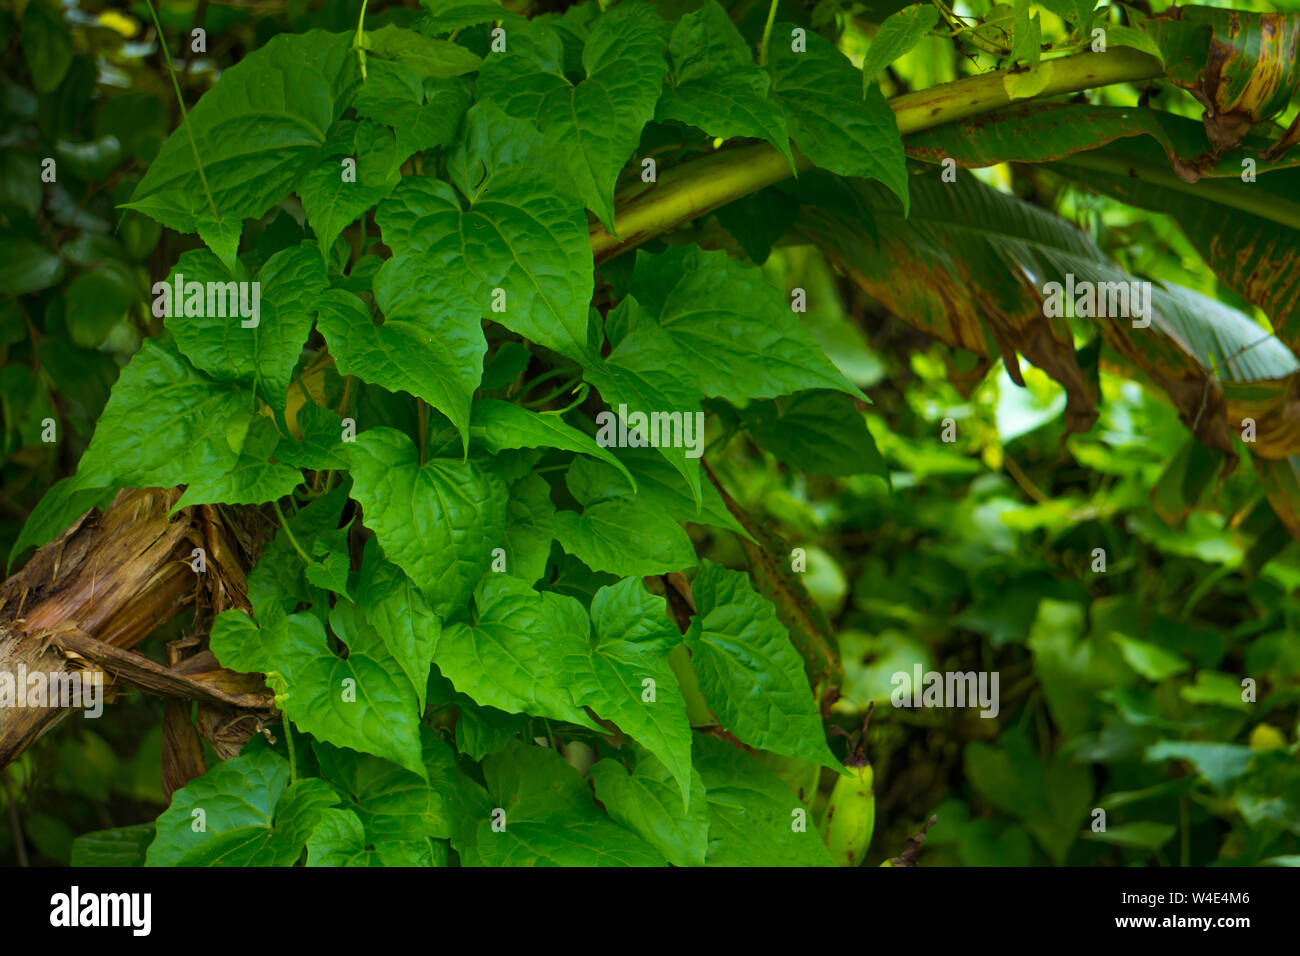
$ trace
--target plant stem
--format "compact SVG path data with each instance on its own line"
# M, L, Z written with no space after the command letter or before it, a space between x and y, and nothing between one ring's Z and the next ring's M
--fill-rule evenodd
M790 177L791 167L775 148L766 144L751 144L710 154L662 172L655 186L635 183L621 193L616 222L617 238L598 225L590 232L595 263L600 264L682 223ZM907 134L1003 107L1013 102L1002 82L1009 70L954 81L923 91L902 95L890 101L900 133ZM1105 53L1085 53L1044 62L1024 72L1047 71L1048 82L1036 99L1124 82L1138 82L1164 74L1159 60L1131 48L1117 47ZM807 171L814 164L796 151L797 171Z
M186 108L158 15L151 0L146 1L156 27L160 48L164 56L182 116L182 120L186 130L200 178L214 218L220 222L220 217L208 184Z
M758 53L758 66L765 66L767 62L767 50L771 32L773 27L777 10L779 4L779 0L771 0L769 9L766 21L760 42Z
M291 545L297 553L306 563L311 564L312 560L305 552L297 541L295 537L290 529L277 501L273 501L272 505L279 521L281 527Z
M362 0L358 23L353 45L358 52L358 57L361 75L363 82L366 78L366 66L365 51L362 45L364 37L364 20L368 4L368 0Z
M290 784L295 783L297 779L296 768L296 759L293 736L289 719L282 714L282 725L284 730L290 768Z

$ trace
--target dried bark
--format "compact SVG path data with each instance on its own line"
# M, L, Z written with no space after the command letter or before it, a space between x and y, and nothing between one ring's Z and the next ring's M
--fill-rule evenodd
M228 607L248 607L243 570L260 544L260 537L210 507L186 508L169 518L180 489L124 489L104 512L88 511L58 538L38 550L24 568L0 585L0 672L58 674L100 671L106 687L129 685L180 699L198 699L206 706L267 713L273 705L267 693L219 666L207 651L168 669L130 650L164 622L193 607L205 619ZM0 708L0 767L4 767L70 711L56 706ZM195 548L204 548L206 569L198 574L190 565Z

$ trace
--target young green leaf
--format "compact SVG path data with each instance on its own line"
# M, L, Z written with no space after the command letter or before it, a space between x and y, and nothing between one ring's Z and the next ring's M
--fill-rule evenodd
M829 360L801 326L788 301L764 279L761 269L732 260L723 251L706 251L694 245L655 255L639 251L630 294L656 317L660 326L670 333L699 382L703 394L742 404L752 398L769 398L809 388L828 388L865 398Z
M429 840L391 842L369 840L357 815L350 810L326 809L307 841L307 867L425 867L445 865L445 853L439 858L435 857L433 846Z
M423 713L430 668L441 629L441 621L419 590L401 568L385 560L380 550L377 538L371 538L365 545L357 591L357 601L367 622L379 633L390 653L410 680L416 693L419 713Z
M939 19L938 9L930 4L914 4L892 14L884 20L863 59L862 71L864 96L871 81L890 64L910 52L934 27Z
M382 427L362 433L349 448L355 496L364 509L365 525L375 531L386 558L404 569L441 617L463 606L491 561L491 550L499 545L504 531L507 493L504 483L491 471L473 462L438 459L421 464L415 444L398 430Z
M702 7L681 17L674 27L669 45L672 67L655 115L658 121L675 120L695 126L717 138L756 137L767 141L784 154L794 169L785 115L781 107L767 96L772 81L767 72L755 64L749 48L724 7L715 0L709 0Z
M665 860L648 842L613 821L596 806L582 777L553 750L515 743L504 751L485 758L483 769L488 791L478 799L479 813L468 822L473 838L473 863L484 866L664 866ZM504 812L498 816L504 826L494 826L493 811L498 808Z
M471 413L470 435L477 444L494 455L507 449L524 448L554 448L579 453L605 462L619 470L625 477L632 490L636 490L636 484L617 456L584 433L566 423L558 416L535 412L506 401L487 399L475 403Z
M333 122L342 114L357 78L357 60L347 35L314 31L303 34L279 34L221 74L219 82L188 112L194 147L186 131L178 130L169 136L126 205L180 232L221 238L208 244L223 262L232 266L242 219L259 217L290 192L297 177L316 158ZM195 160L195 146L202 166L206 187ZM209 190L218 216L214 216L208 198Z
M566 551L583 561L592 570L609 572L620 576L661 574L696 566L697 558L690 538L676 521L661 521L647 525L644 520L644 512L626 499L621 498L601 501L584 508L581 514L573 511L558 511L555 516L555 538Z
M798 810L811 817L811 812L780 778L755 757L734 746L710 736L695 734L696 763L707 794L710 821L707 865L722 867L753 866L832 866L833 862L817 827L809 824L802 832L793 826Z
M218 382L196 370L184 357L148 338L121 375L96 426L95 433L78 466L74 489L117 487L168 487L221 476L235 468L253 417L253 394L234 385Z
M705 560L691 587L698 610L685 637L705 700L727 729L739 739L752 746L834 768L839 766L827 745L818 710L801 661L771 603L755 592L747 576Z
M377 326L360 298L336 288L320 298L320 330L327 340L340 371L393 390L403 390L424 400L447 416L461 434L463 445L467 445L471 397L481 378L482 362L487 349L481 325L481 311L455 286L431 285L422 279L417 264L410 257L396 257L386 261L374 278L375 300L385 319Z
M529 124L505 116L491 105L479 104L468 112L465 145L454 177L470 202L467 210L451 185L426 177L406 177L375 214L386 243L397 256L414 256L421 266L409 276L409 282L464 291L477 309L513 331L581 363L587 359L587 310L593 287L592 254L586 220L578 203L545 185L551 177L534 150L528 147Z
M242 276L227 269L211 251L193 250L182 255L167 282L170 311L166 323L182 353L215 380L252 386L274 408L283 410L292 375L316 314L318 297L329 286L321 256L309 242L275 253L250 280L258 282L257 299L247 298L236 284ZM176 282L183 276L183 296L176 296ZM193 301L188 290L191 283L200 283ZM247 315L254 300L259 303L257 316Z
M338 802L338 797L323 780L303 780L291 788L288 761L267 748L257 748L222 763L174 794L170 806L156 821L157 835L148 848L146 866L225 865L289 866L297 860L322 810ZM194 826L201 813L202 827Z
M590 774L597 797L615 821L639 834L676 866L704 866L708 846L709 808L703 783L698 771L691 767L688 809L683 809L678 784L663 764L648 752L637 749L635 769L630 773L616 760L606 758L593 765Z
M591 612L596 638L579 654L571 655L565 665L574 699L613 723L661 760L678 787L681 804L685 808L690 785L690 754L691 734L684 700L667 657L672 648L681 642L681 634L667 616L665 599L648 594L639 578L629 578L616 585L600 589L594 597Z
M806 33L807 52L793 52L790 43L774 40L769 47L773 97L783 105L793 140L816 166L846 176L863 177L879 180L898 196L906 210L908 202L908 179L902 141L893 112L876 85L863 88L863 77L832 44L815 32ZM790 36L789 24L776 27L773 36Z
M504 574L485 574L475 594L476 615L474 623L450 623L445 626L436 649L435 663L456 689L481 704L512 712L519 712L566 721L599 730L599 726L575 703L567 661L572 657L585 655L590 627L586 612L576 599L553 593L538 593L520 579Z
M617 175L638 145L642 127L653 117L667 65L663 56L663 22L652 5L635 0L613 8L594 21L581 56L584 78L574 85L564 74L564 54L558 34L532 30L528 43L518 43L518 54L508 46L506 53L489 56L479 74L477 93L479 99L497 104L509 114L535 123L558 154L557 160L574 177L583 200L609 230L614 230L613 192Z

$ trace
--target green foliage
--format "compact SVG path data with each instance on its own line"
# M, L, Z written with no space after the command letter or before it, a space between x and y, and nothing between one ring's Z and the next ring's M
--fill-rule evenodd
M1059 63L1104 13L1083 2L1002 5L960 24L945 6L822 3L762 32L732 4L585 3L533 17L492 3L436 0L378 11L344 32L330 10L207 12L219 76L192 59L175 79L191 108L162 125L172 81L133 61L130 92L96 85L97 49L43 0L31 0L11 29L21 49L0 108L16 152L1 159L0 463L15 559L128 487L186 487L177 505L274 531L247 576L248 605L196 620L222 667L266 678L280 720L225 760L206 749L207 771L163 799L146 703L130 700L121 732L47 735L34 749L70 800L132 802L125 827L77 811L24 817L41 856L78 865L465 866L832 866L818 825L847 753L839 738L876 706L868 749L881 789L872 864L890 856L936 807L935 861L969 864L1256 863L1300 852L1293 600L1298 574L1290 390L1296 371L1289 305L1223 237L1234 225L1140 228L1109 204L1088 236L1057 215L1093 209L1064 183L1096 166L1098 192L1129 199L1120 166L1182 176L1143 198L1186 226L1200 211L1249 202L1283 257L1293 252L1285 149L1260 162L1277 187L1262 203L1223 183L1204 198L1183 173L1235 178L1237 154L1176 111L1078 103L1023 106L904 138L882 85L929 75L937 28L1009 64ZM1151 332L1044 319L1040 281L1069 273L1092 279L1161 278ZM1002 675L993 715L885 705L914 668ZM712 212L711 189L741 174L733 157L762 155L796 178ZM188 284L257 291L256 322L188 295ZM1243 408L1269 425L1262 450L1231 443ZM966 168L1014 161L1041 170L978 183ZM1134 25L1116 27L1112 45L1155 49L1158 43ZM1180 274L1201 249L1225 288ZM10 770L22 795L40 792L28 755ZM1228 478L1219 468L1232 449L1267 452ZM677 201L690 217L648 223L634 214ZM925 164L954 156L964 169L954 184ZM1244 113L1258 126L1285 111L1272 100ZM1166 27L1157 47L1181 51L1195 40ZM35 193L45 155L58 158L58 178ZM599 235L622 243L608 259L592 254ZM1233 84L1252 73L1237 50Z

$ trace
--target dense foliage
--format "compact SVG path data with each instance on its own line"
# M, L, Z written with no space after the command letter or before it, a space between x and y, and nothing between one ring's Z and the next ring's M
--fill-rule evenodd
M873 865L895 858L934 815L919 861L928 865L1300 862L1299 661L1294 593L1300 586L1296 291L1299 252L1296 13L1093 6L1090 0L947 3L849 2L350 3L57 5L32 0L5 4L0 335L4 531L14 566L124 488L184 487L175 510L204 507L268 537L238 602L165 625L141 650L158 660L179 633L195 634L227 671L264 676L277 708L214 726L200 704L164 704L123 686L100 720L65 720L5 769L0 854L88 865ZM1049 307L1048 283L1150 283L1147 319ZM994 706L900 706L899 685L929 671L994 676ZM197 769L182 780L163 728L203 741Z

